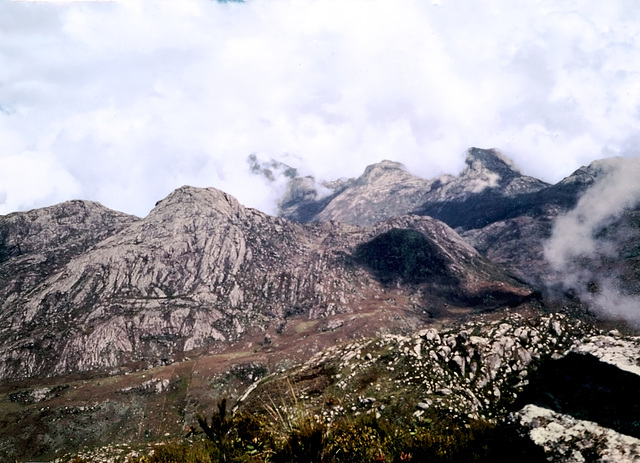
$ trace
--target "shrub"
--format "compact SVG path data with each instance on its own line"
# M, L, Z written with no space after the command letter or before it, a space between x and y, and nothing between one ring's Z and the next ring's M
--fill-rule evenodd
M324 452L326 444L326 426L317 422L310 418L307 418L297 425L288 435L274 456L273 461L277 463L296 462L320 463L324 461Z

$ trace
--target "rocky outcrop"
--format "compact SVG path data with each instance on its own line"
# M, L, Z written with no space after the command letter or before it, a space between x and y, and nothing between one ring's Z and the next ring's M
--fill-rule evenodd
M286 384L313 414L329 423L345 416L374 415L379 419L397 420L409 414L416 421L441 416L462 421L482 418L516 425L544 450L549 461L632 461L640 455L637 415L640 401L637 396L639 377L636 361L640 352L639 339L623 337L616 333L603 334L590 326L560 314L538 316L529 318L513 314L498 320L476 320L447 330L424 329L411 336L391 336L354 342L322 352L314 357L305 365L265 379L253 386L243 399L242 407L253 409L272 391L284 390Z
M44 267L37 277L16 282L5 272L4 297L0 304L5 324L0 329L0 377L13 378L64 373L78 370L109 369L133 362L169 362L176 354L197 349L211 349L235 342L253 330L261 331L294 315L317 318L354 310L388 291L415 296L398 299L397 307L425 313L423 305L436 306L448 303L494 307L499 301L516 305L531 296L531 290L511 278L479 254L446 225L430 218L399 217L368 229L333 223L303 225L276 218L243 207L232 197L218 190L182 187L157 204L144 220L103 212L90 221L84 215L66 220L88 224L72 232L67 225L48 222L51 210L27 212L38 223L47 222L51 235L72 236L79 244L75 247L63 243L66 255L52 267ZM52 238L40 231L41 239L27 228L20 255L8 253L1 270L23 266L26 257L46 262ZM396 252L382 260L371 261L362 250L377 244L376 236L399 236ZM421 265L438 264L437 271L418 281L397 281L394 272L407 273L416 268L416 257ZM408 234L422 243L419 248L409 247ZM106 222L99 235L92 233L102 217ZM18 213L9 219L28 224L25 217ZM17 241L15 232L7 238L5 248Z
M640 456L640 440L614 431L589 421L581 420L533 405L527 405L513 416L514 420L527 431L532 441L543 448L548 461L560 463L579 463L588 461L597 462L636 462Z
M555 356L559 357L586 335L594 334L593 328L562 315L543 316L526 319L516 313L498 321L473 321L453 329L424 329L411 336L388 335L381 338L361 341L325 351L312 358L305 366L288 373L290 380L310 376L304 371L315 369L322 365L335 372L335 387L343 393L343 413L360 410L362 405L360 397L374 396L376 404L384 404L389 413L400 405L414 409L418 418L428 408L446 411L458 417L493 418L504 415L529 383L529 376L537 365ZM327 417L333 419L337 414L327 413Z

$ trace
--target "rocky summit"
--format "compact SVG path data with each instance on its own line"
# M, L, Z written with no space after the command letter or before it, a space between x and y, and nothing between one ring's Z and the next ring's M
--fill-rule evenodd
M620 182L625 160L601 160L552 185L523 174L499 151L471 148L462 173L424 180L411 174L400 164L388 160L368 167L359 178L322 183L286 168L288 187L277 218L243 206L233 197L216 189L185 186L174 191L143 218L123 214L88 201L72 201L46 208L0 216L0 458L4 461L48 460L123 461L144 456L157 441L194 442L200 414L209 412L223 396L232 398L238 416L248 413L288 423L289 437L307 419L327 428L324 461L342 461L339 435L330 426L366 417L420 434L419 429L437 429L444 417L460 429L510 429L503 435L524 440L550 461L633 461L640 453L640 431L637 426L640 342L636 336L634 308L640 288L640 212L633 198L620 199L603 185ZM285 452L274 436L269 447L241 447L259 462ZM416 450L391 455L390 447L380 440L379 461L406 461ZM612 206L610 213L593 206L604 195ZM584 210L600 214L596 220L585 220ZM205 434L213 431L200 421Z

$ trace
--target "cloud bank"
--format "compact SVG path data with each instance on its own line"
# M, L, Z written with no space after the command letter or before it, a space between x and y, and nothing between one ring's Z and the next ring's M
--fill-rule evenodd
M244 2L133 0L109 2L2 2L0 10L0 214L43 206L73 198L95 199L112 208L144 216L159 199L183 184L218 187L236 196L242 203L273 213L280 186L252 175L247 159L252 153L262 160L276 159L322 179L359 175L367 165L387 158L403 162L411 172L426 177L461 171L467 147L497 147L513 159L523 172L553 183L596 158L638 155L640 112L640 12L634 0L556 2L383 0L248 0Z

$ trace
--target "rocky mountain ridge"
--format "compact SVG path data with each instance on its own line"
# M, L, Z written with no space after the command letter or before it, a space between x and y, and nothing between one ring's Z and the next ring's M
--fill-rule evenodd
M369 229L334 223L303 225L272 217L241 206L234 198L218 190L182 187L160 202L144 220L113 215L122 221L97 236L81 227L62 232L63 237L91 233L92 239L79 237L78 253L69 245L64 259L56 257L54 270L31 279L32 268L24 264L26 258L47 262L47 253L54 252L48 234L28 234L31 240L21 256L10 254L21 232L13 223L24 216L18 213L3 219L0 226L8 238L3 247L8 258L2 265L13 272L3 280L0 310L6 323L0 330L0 377L17 379L37 375L65 374L74 371L115 368L152 359L169 359L195 349L218 349L240 340L247 331L285 325L288 317L301 314L314 319L357 310L389 291L405 298L396 307L426 318L448 303L463 307L474 305L490 307L499 301L516 305L532 296L532 290L509 276L478 253L446 225L428 217L396 217ZM69 214L85 212L84 202L58 206ZM48 219L51 210L25 212L38 223ZM382 247L394 252L382 260L376 255Z
M459 176L445 175L432 179L422 179L407 172L402 164L386 160L367 167L364 173L356 179L331 182L321 185L326 191L321 195L312 178L295 178L290 181L287 192L280 202L280 216L293 220L306 222L336 220L356 225L371 225L392 216L408 214L428 215L446 222L454 228L462 225L468 229L475 219L471 217L480 212L486 214L491 205L485 201L479 212L469 205L463 212L462 207L471 199L476 206L480 201L479 197L510 199L525 195L532 195L549 187L545 182L521 174L510 160L497 151L471 148L466 157L466 167Z
M603 333L586 324L561 314L526 317L516 313L495 320L477 319L445 330L423 329L409 336L389 335L380 338L361 340L323 351L301 366L257 382L241 400L240 408L259 412L266 397L289 389L290 413L295 410L294 401L303 401L306 410L328 424L344 418L370 415L378 420L394 421L409 416L417 423L443 415L455 422L481 418L511 422L545 451L546 461L632 461L640 455L640 430L636 418L640 405L634 386L640 384L640 369L634 360L640 351L640 339L623 337L617 332Z
M425 413L446 413L461 419L512 420L556 461L585 458L632 460L640 434L627 412L637 410L635 399L619 392L607 379L634 386L640 349L637 339L598 329L575 316L594 321L587 294L600 295L598 275L616 275L629 296L640 292L640 211L631 208L596 231L608 245L580 262L594 271L582 282L591 293L570 293L561 286L557 300L549 297L554 275L544 253L556 219L576 205L584 191L609 174L608 162L595 162L553 186L524 175L496 150L471 149L462 174L427 180L412 176L398 163L386 161L370 167L357 179L335 181L322 187L288 169L289 191L281 203L281 217L272 217L241 205L231 196L213 188L181 187L159 202L146 218L131 217L86 201L73 201L48 208L0 216L0 358L0 456L8 461L31 456L52 458L66 451L120 441L138 446L182 433L196 415L225 393L244 397L240 406L251 410L272 385L285 380L301 388L298 398L325 418L363 414L384 417L396 410L420 420ZM587 396L592 390L600 390L604 413L599 414ZM555 388L559 371L572 371L570 386ZM339 397L343 408L325 406ZM585 370L603 373L602 378L584 375ZM626 410L611 397L625 397Z
M432 179L422 179L407 172L401 164L387 161L369 166L359 178L326 183L318 187L312 178L293 178L280 204L280 216L299 222L338 220L349 224L373 223L398 214L427 215L447 223L482 253L518 277L537 287L547 287L560 284L563 277L550 268L543 249L550 237L556 219L574 208L584 193L600 181L606 181L614 169L625 169L623 159L601 160L580 168L556 184L551 185L520 173L510 160L495 149L470 148L467 154L465 169L457 176L447 175ZM612 246L622 254L617 258L623 260L638 239L636 214L640 210L637 203L625 216L613 218L613 223L609 224L606 233L621 229L625 230ZM635 274L639 263L634 260L617 272L623 274ZM594 281L606 279L607 273L597 273L592 276ZM579 293L587 293L586 287L571 288ZM622 287L632 287L627 280ZM593 268L606 266L594 263Z

